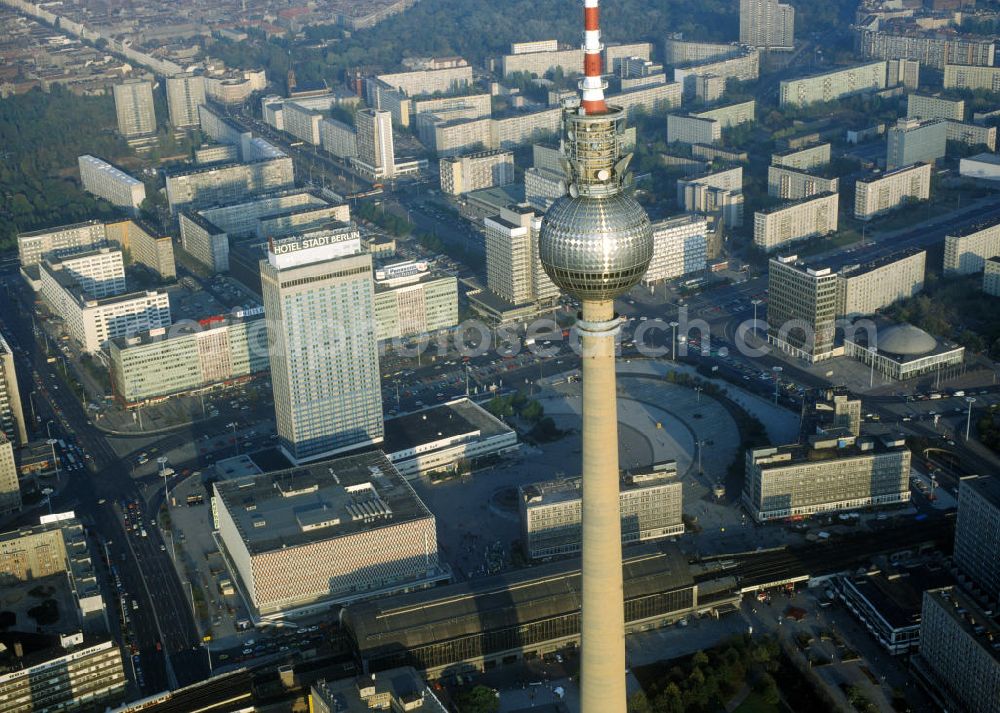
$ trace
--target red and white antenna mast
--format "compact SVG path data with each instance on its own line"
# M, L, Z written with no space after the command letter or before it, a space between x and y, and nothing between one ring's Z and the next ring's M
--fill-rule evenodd
M583 48L584 52L584 77L580 82L579 86L582 92L581 106L586 115L603 114L608 110L603 92L607 85L602 76L602 58L601 54L604 48L600 38L599 19L599 0L584 0L584 13L585 27Z

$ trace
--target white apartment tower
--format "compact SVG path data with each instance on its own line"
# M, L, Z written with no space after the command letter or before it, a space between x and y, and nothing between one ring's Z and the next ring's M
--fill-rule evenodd
M487 274L487 285L490 291L512 305L519 305L554 301L560 294L559 290L545 273L540 262L538 241L542 218L534 209L525 204L501 209L500 215L484 218Z
M395 172L394 148L392 130L392 118L390 112L374 109L364 109L357 112L356 118L357 150L356 166L373 181L393 177Z
M266 259L260 262L262 290L270 349L270 359L279 446L291 461L298 464L383 441L383 418L380 388L371 254L363 253L356 229L346 228L301 235L281 240L271 240Z
M196 127L200 126L200 118L198 107L206 102L204 76L189 74L184 74L166 79L167 99L170 122L175 128Z
M779 3L775 0L740 0L740 43L765 50L791 50L794 46L794 20L795 10L791 5Z
M27 445L28 439L17 379L14 355L5 338L0 333L0 429L7 438L19 446Z
M152 89L152 82L141 80L130 80L121 84L115 85L113 90L117 120L118 130L121 135L127 138L152 134L156 133L156 122Z

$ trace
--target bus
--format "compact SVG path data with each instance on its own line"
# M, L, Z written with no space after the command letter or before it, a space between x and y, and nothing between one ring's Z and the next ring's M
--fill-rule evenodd
M200 505L204 503L204 495L199 493L187 495L186 502L188 506Z

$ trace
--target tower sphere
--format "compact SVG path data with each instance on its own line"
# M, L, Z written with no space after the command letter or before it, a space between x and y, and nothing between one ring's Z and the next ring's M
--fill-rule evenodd
M621 192L598 197L587 195L563 196L550 207L543 219L539 241L540 259L546 272L556 285L581 300L607 300L622 295L639 282L645 273L652 257L653 241L650 222L643 208L633 199Z

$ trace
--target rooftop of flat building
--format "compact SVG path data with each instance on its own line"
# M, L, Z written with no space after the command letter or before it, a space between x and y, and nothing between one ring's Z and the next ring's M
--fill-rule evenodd
M910 258L922 253L927 253L924 249L912 247L913 248L905 248L877 258L865 263L856 263L846 264L840 267L838 271L843 275L849 277L856 277L879 269Z
M349 536L359 532L431 517L427 508L381 451L373 451L215 483L216 493L232 518L245 544L252 555L310 543Z
M267 157L255 160L245 161L225 161L211 164L204 166L196 166L184 165L176 167L164 169L164 175L169 178L203 174L246 166L262 164L288 158L286 155L279 157Z
M1000 477L992 476L973 475L961 478L960 485L963 488L968 488L972 489L995 508L1000 510Z
M57 226L40 230L25 232L18 232L18 239L36 237L87 227L102 225L102 221L96 220L81 221L81 222Z
M89 164L93 167L119 180L123 181L132 186L142 185L142 181L135 178L111 163L97 157L90 155L83 155L78 157L78 161Z
M445 708L428 689L422 677L412 667L401 667L378 672L368 675L328 682L320 681L313 685L315 693L334 713L368 713L372 710L370 699L374 696L391 698L393 710L408 710L416 708L422 713L445 713Z
M772 152L772 156L785 157L808 151L825 148L829 149L831 145L827 142L823 142L821 143L817 143L802 147L791 148L779 151Z
M953 230L949 231L946 236L946 240L950 237L960 238L969 236L988 229L997 228L1000 224L1000 217L997 217L979 222Z
M930 588L943 587L954 583L954 579L947 568L937 565L922 564L918 566L886 570L877 570L858 576L848 577L851 584L893 629L919 626L922 604L923 592Z
M580 559L571 559L493 576L352 605L346 614L347 624L363 657L470 636L517 626L527 621L542 621L579 611L581 594ZM694 581L686 559L674 545L659 547L647 545L630 549L632 556L623 558L624 598L630 600L693 586Z
M87 259L102 255L117 255L123 257L122 251L115 247L108 247L96 247L79 251L61 255L57 254L49 254L42 258L43 263L57 270L64 264Z
M927 590L925 596L935 600L953 619L965 633L973 639L998 662L1000 662L1000 624L983 610L975 600L956 586Z
M578 500L582 494L582 478L577 476L518 486L519 494L525 505L534 507ZM681 483L677 476L676 461L668 461L658 465L660 469L651 468L642 472L621 471L619 478L620 492L628 492Z
M461 398L456 400L385 420L385 428L382 449L389 454L402 453L433 442L465 436L485 438L512 432L510 428L469 399Z
M839 194L835 192L823 192L796 200L785 202L776 206L764 208L756 212L765 215L779 213L783 211L804 205L813 202L817 202Z
M777 468L809 462L828 461L869 455L908 451L904 436L893 434L874 436L863 435L855 437L845 430L841 432L831 430L826 433L810 436L808 442L769 447L755 448L751 452L755 462L764 468Z

